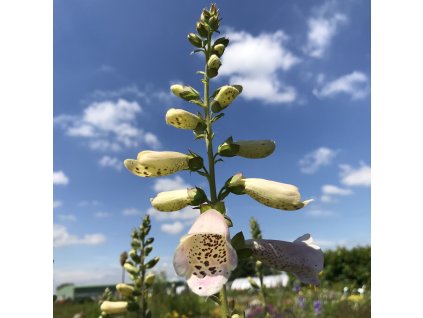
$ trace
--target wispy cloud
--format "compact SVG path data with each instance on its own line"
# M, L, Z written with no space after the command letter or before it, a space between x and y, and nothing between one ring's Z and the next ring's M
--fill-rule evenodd
M78 203L78 206L82 207L93 206L97 206L101 203L99 201L95 200L83 200Z
M102 211L99 211L95 213L95 217L98 218L106 218L111 216L111 213Z
M58 214L57 217L60 221L65 222L75 222L77 219L75 215L69 214Z
M184 226L180 221L176 221L172 223L166 223L161 225L161 227L160 227L162 231L168 234L172 234L173 235L178 234L183 231Z
M304 49L305 53L314 58L320 58L324 57L340 27L348 22L347 16L336 9L335 2L331 1L326 1L322 6L316 7L308 20L308 27L307 42Z
M60 247L70 245L96 245L104 243L106 241L106 237L102 234L97 233L95 234L85 234L82 238L76 235L70 234L65 226L58 224L53 224L53 247Z
M333 201L333 197L338 196L347 196L352 194L353 193L351 189L340 188L340 187L333 185L323 185L322 188L322 192L321 201L324 202L331 202Z
M340 165L341 173L340 172L341 179L341 183L347 186L367 186L367 187L371 185L371 167L361 162L360 167L354 168L349 165L345 164Z
M357 71L342 76L330 82L324 83L321 79L322 84L318 85L321 87L313 90L313 94L317 96L318 98L333 97L340 94L344 94L349 95L351 99L356 100L364 98L369 94L369 90L368 77L364 73Z
M56 185L66 185L69 183L69 179L65 174L62 170L53 172L53 184Z
M81 138L87 140L89 148L93 150L106 151L119 151L125 148L139 146L140 141L154 148L161 146L158 139L152 132L145 132L137 126L137 115L142 112L141 106L135 101L131 102L125 99L118 99L117 101L107 100L99 102L95 101L90 104L84 110L80 116L60 115L54 118L55 125L62 128L68 136Z
M305 213L306 215L317 218L323 218L332 217L336 215L333 211L321 209L315 209L311 210L307 210Z
M103 167L110 167L115 169L119 171L120 170L122 169L123 165L123 160L121 160L115 157L111 157L106 155L99 160L99 165Z
M227 35L231 41L223 56L223 64L218 74L230 77L230 84L241 84L245 88L240 96L248 100L258 100L268 104L292 103L297 97L297 93L294 87L284 84L277 73L280 70L287 71L301 60L285 47L288 37L284 32L280 30L273 33L261 33L257 37L245 31L236 31L228 29Z
M187 188L191 188L192 186L185 182L183 178L179 176L175 176L174 178L161 178L156 180L153 186L154 191L158 192L175 190Z
M53 203L53 207L54 209L57 208L61 207L63 204L61 201L57 200L56 199Z
M167 213L169 212L162 212L158 211L151 207L147 210L147 214L151 215L153 218L159 221L174 220L183 220L192 221L198 217L199 215L199 210L195 209L190 208L192 207L187 207L179 211L173 212ZM186 223L189 224L189 222Z
M300 158L299 164L301 172L305 173L310 174L314 173L318 171L320 167L329 165L336 156L336 151L326 147L320 147L312 152L307 154L301 159Z
M122 215L127 216L137 216L142 215L142 212L140 210L133 208L127 208L122 211Z

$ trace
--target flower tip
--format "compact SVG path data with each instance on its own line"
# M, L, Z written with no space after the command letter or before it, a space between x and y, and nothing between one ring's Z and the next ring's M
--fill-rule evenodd
M303 201L304 206L306 206L310 203L314 201L314 199L311 199Z

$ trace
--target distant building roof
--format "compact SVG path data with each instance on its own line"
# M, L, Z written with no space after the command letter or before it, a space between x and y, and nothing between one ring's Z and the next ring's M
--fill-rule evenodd
M274 288L279 286L284 287L286 287L289 281L289 276L284 272L283 271L280 275L276 275L264 276L263 281L264 285L268 288ZM247 278L237 278L232 282L231 287L232 290L246 290L251 289L251 286ZM253 277L253 279L260 287L260 282L258 277Z

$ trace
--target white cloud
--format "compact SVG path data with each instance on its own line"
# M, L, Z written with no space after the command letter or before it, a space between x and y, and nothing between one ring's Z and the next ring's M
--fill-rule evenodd
M65 222L69 222L67 221L74 222L77 220L77 219L75 215L69 214L61 214L57 215L57 217L60 221Z
M305 47L305 53L314 58L322 58L327 51L334 37L338 32L340 26L345 25L348 19L345 15L337 11L333 2L327 1L325 4L315 9L312 15L308 20L308 26L307 43Z
M121 170L123 166L123 160L119 160L118 158L105 155L99 161L99 165L103 167L109 167L113 168L117 170Z
M168 234L178 234L183 230L184 226L181 222L177 221L176 221L172 223L166 223L161 225L161 227L160 227L162 231Z
M340 172L341 179L341 183L348 186L371 186L371 170L370 166L361 163L360 167L356 168L352 168L351 166L346 164L340 165L341 173Z
M85 200L84 201L80 201L78 204L78 206L84 207L91 206L98 206L100 204L97 200L93 200L89 201Z
M102 211L99 211L95 213L95 217L98 218L106 218L111 216L111 213Z
M60 247L70 245L97 245L102 243L106 241L106 237L102 234L85 234L82 238L75 235L70 234L65 226L57 224L53 224L53 247Z
M133 208L127 208L122 211L122 215L127 216L131 216L142 215L142 212L137 209Z
M335 216L335 213L333 211L327 210L317 209L315 210L310 210L306 211L306 215L313 217L319 218L330 217Z
M138 147L141 141L154 148L158 148L161 145L158 139L152 132L145 132L141 129L137 128L137 115L142 112L142 107L135 101L131 102L120 98L116 102L109 100L98 102L97 101L90 103L80 116L60 115L54 118L54 124L64 129L67 135L86 139L91 150L108 151L118 151L130 147Z
M365 98L369 93L368 77L364 73L356 71L353 71L352 73L344 75L330 82L323 84L321 84L319 89L314 89L313 92L318 98L333 97L339 94L347 94L354 100Z
M56 185L66 185L69 183L69 179L65 174L63 171L55 171L57 172L53 172L53 184Z
M153 186L154 191L159 192L175 190L187 188L191 188L192 186L188 184L184 181L182 177L178 176L176 176L172 179L173 178L161 178L156 180Z
M58 208L62 206L64 204L60 201L56 200L53 202L53 208Z
M351 189L346 189L338 187L334 185L323 185L322 188L322 192L321 201L324 202L332 202L334 196L347 196L352 194L353 193Z
M320 167L329 165L333 159L336 155L336 151L329 148L324 147L320 147L314 151L305 155L299 162L301 172L310 174L316 172Z
M186 223L186 224L190 224L190 222L197 218L200 214L198 209L192 209L191 207L187 207L179 211L173 212L162 212L158 211L151 207L147 210L147 214L148 214L158 221L173 220L185 220L190 221Z
M240 96L248 100L256 99L268 104L285 103L293 102L298 97L295 88L284 84L276 73L280 70L287 71L301 60L285 48L285 44L288 39L284 32L280 30L273 33L262 33L258 36L254 36L244 31L237 32L230 29L226 34L230 39L231 43L226 50L222 58L222 65L219 71L220 76L221 75L230 77L230 84L241 84L245 88Z

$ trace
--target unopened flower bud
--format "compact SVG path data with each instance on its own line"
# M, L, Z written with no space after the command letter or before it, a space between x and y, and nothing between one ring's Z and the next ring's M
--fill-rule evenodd
M208 21L210 17L210 13L205 9L203 9L201 14L200 19L203 22L208 22Z
M155 274L153 273L149 273L145 278L145 280L144 281L147 287L151 286L154 283L155 279Z
M120 283L116 285L116 290L121 294L125 296L131 296L134 291L134 287L127 284L121 283Z
M134 275L138 275L139 274L139 270L134 266L128 262L124 264L124 267L126 271L130 274Z
M189 33L187 37L189 41L192 45L197 47L200 48L202 47L202 42L201 38L197 36L197 35L193 33Z
M202 22L197 22L196 27L197 30L200 35L201 36L205 38L208 37L208 30L204 23Z
M213 15L209 20L209 24L212 29L212 30L217 31L220 25L220 22L217 16L215 15Z
M176 109L172 108L167 111L166 116L166 123L180 129L194 130L202 120L196 115L182 109Z
M256 281L251 277L247 277L247 279L251 286L255 289L260 289L260 287Z
M236 141L233 143L239 146L239 150L237 154L239 156L252 159L257 159L264 158L270 155L274 152L275 148L275 142L271 140L246 140L244 141Z
M173 94L189 102L194 102L198 104L202 104L202 100L200 96L200 93L192 87L185 85L175 84L170 87L170 88Z
M155 198L150 199L152 206L156 209L160 211L166 212L177 211L182 209L191 204L193 205L197 205L206 201L207 198L203 190L199 188L193 188L191 189L187 189L168 191L159 193Z
M100 308L103 313L110 314L118 314L127 312L128 303L124 301L105 301L101 304Z
M217 44L219 45L215 45L213 48L214 53L219 57L221 57L223 55L225 48L226 47L222 44Z
M141 177L155 177L167 175L189 168L189 161L192 157L192 156L177 152L167 151L141 151L138 155L136 160L132 159L126 159L124 162L125 167L134 174Z
M219 58L216 54L212 54L207 63L207 76L211 78L215 77L218 73L218 70L222 64Z
M121 253L120 256L120 263L122 267L125 263L128 257L128 255L126 251L125 251Z
M131 246L135 249L140 247L141 245L141 243L139 239L132 239L131 244Z
M213 101L211 104L211 108L214 113L220 112L220 111L224 109L233 102L238 95L242 92L242 86L238 85L227 85L220 88L219 88L218 92Z

